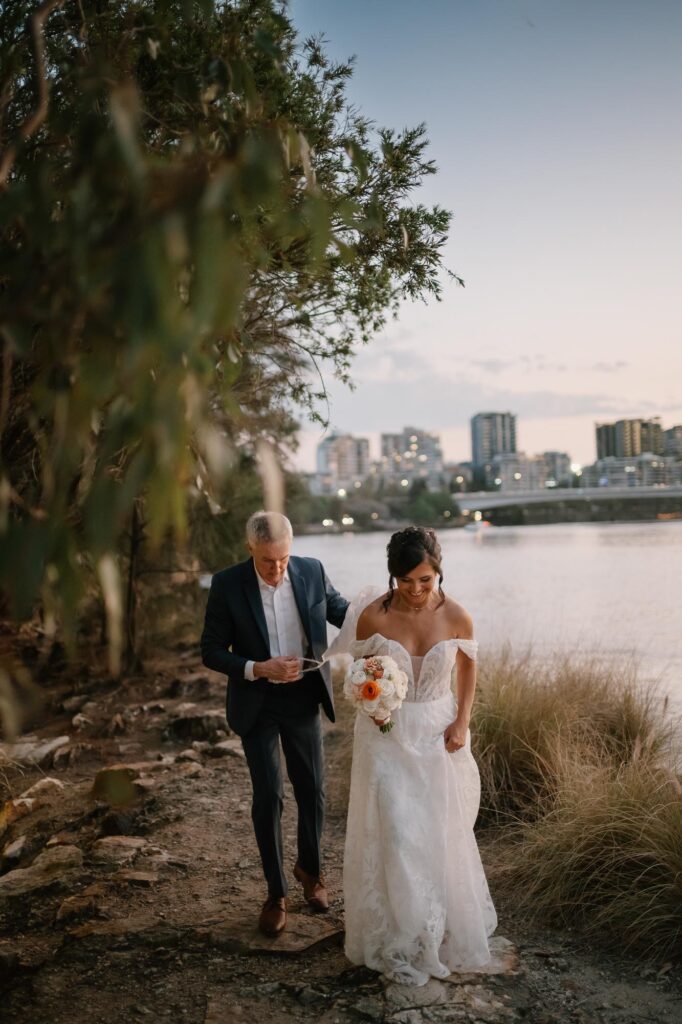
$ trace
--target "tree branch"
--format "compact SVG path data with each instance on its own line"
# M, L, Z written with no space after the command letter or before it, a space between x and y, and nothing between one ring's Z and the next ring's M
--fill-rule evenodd
M18 138L7 146L0 161L0 188L6 188L8 178L17 156L19 143L25 141L35 134L46 118L48 107L49 90L45 60L43 31L46 20L54 10L63 6L66 0L45 0L34 13L31 19L31 27L33 36L38 98L38 102L33 112L19 129Z

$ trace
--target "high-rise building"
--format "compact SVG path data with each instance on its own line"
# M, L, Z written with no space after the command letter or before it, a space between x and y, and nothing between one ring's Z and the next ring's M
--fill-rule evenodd
M569 487L571 484L571 459L569 454L565 452L553 451L545 451L541 457L545 463L546 475L544 486L551 487Z
M509 413L490 412L476 414L471 420L472 460L474 466L484 466L490 463L494 456L516 453L516 415Z
M319 444L317 450L317 475L314 489L320 494L332 494L342 490L357 489L370 473L369 442L367 438L355 437L350 434L341 434L333 433Z
M678 459L682 459L682 425L676 425L664 431L664 455Z
M601 459L615 456L616 450L616 435L614 423L606 423L602 424L596 423L595 428L596 438L597 458Z
M595 425L597 453L598 460L609 457L628 458L648 452L659 455L663 453L664 446L663 433L659 416L646 420L639 418L618 420L614 423Z
M413 427L405 427L400 434L381 434L381 453L382 475L390 482L407 480L406 486L417 479L425 479L430 489L439 489L442 484L443 460L441 445L439 436Z

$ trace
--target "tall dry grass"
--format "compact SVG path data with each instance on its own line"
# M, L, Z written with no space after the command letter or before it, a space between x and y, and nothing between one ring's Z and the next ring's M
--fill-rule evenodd
M590 760L616 768L635 759L654 764L670 755L673 739L673 723L655 689L639 686L635 668L611 667L592 657L564 657L542 662L528 651L517 655L508 650L482 661L471 729L482 784L481 823L486 825L541 816L551 807L561 766L570 752L589 752Z
M472 734L482 782L481 823L488 826L497 889L522 910L557 924L577 925L603 942L650 956L679 954L682 950L682 787L676 763L676 722L654 688L638 686L636 672L612 668L595 659L561 659L545 665L528 654L516 657L505 652L482 664Z

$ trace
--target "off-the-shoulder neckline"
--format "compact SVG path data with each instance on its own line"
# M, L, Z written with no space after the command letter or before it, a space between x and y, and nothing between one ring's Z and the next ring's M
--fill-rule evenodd
M353 643L363 644L378 638L386 642L397 644L408 657L425 657L442 644L477 644L476 640L472 638L446 638L435 643L426 651L424 655L412 655L402 643L396 639L387 637L377 631L363 640L355 639Z

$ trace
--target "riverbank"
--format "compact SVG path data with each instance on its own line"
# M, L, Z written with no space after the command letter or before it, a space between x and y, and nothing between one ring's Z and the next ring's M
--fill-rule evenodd
M265 1016L274 1024L295 1019L345 1024L370 1020L417 1024L425 1020L560 1022L631 1024L674 1019L682 984L678 967L659 955L646 961L603 950L570 923L554 930L531 922L500 873L506 850L499 833L486 829L478 836L500 914L499 932L519 950L519 962L508 961L499 974L429 984L426 990L390 991L373 972L350 967L341 953L341 870L344 832L348 713L340 701L340 721L326 730L328 772L327 873L335 904L327 917L309 918L298 890L293 890L288 947L259 939L252 928L264 892L250 820L250 784L239 741L227 733L223 715L223 679L202 669L193 649L174 650L147 662L144 673L115 683L85 667L52 673L44 689L45 703L31 725L35 737L0 775L5 796L16 797L40 783L12 821L5 805L0 843L4 858L0 902L0 973L3 990L3 1024L23 1022L126 1024L152 1018L194 1024L260 1024ZM293 864L296 824L288 786L284 828L287 862ZM31 767L25 757L42 746L41 767Z

